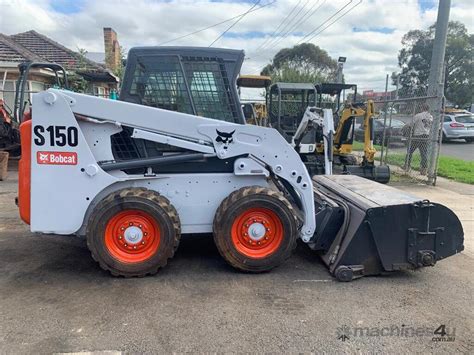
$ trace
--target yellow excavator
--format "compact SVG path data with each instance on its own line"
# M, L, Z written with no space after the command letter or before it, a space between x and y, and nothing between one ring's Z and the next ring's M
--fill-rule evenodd
M267 76L251 75L241 75L237 81L238 88L258 88L265 89L266 103L258 102L249 102L242 105L247 124L275 127L288 141L294 145L311 174L321 174L325 172L324 149L325 139L320 129L310 124L302 130L300 126L307 107L312 106L323 108L329 108L333 110L334 123L333 150L331 160L334 167L342 173L362 176L386 184L390 178L390 171L388 166L375 166L374 161L376 151L373 145L373 128L374 104L371 100L362 103L358 103L347 100L343 103L346 90L353 89L353 98L357 98L357 86L353 84L327 83L313 85L306 83L275 83L270 86L271 78ZM353 152L354 131L356 120L363 119L364 135L364 154L360 164Z
M388 183L390 178L390 172L389 167L385 165L375 166L375 158L376 150L373 145L374 131L374 127L373 122L375 114L375 108L374 103L371 99L364 102L356 102L357 94L357 85L353 84L331 83L324 83L314 85L318 94L318 99L317 106L324 108L329 108L333 109L335 125L335 130L333 146L333 151L335 163L341 165L344 173L362 176L383 183ZM354 133L356 121L361 122L364 132L364 145L362 161L359 163L357 158L353 153ZM322 154L324 149L322 143L317 146L317 152ZM346 96L346 90L352 91L351 95Z

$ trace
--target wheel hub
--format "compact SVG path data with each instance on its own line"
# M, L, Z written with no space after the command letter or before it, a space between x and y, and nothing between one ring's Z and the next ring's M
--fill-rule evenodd
M255 241L259 241L263 238L264 238L266 230L264 225L263 224L258 222L254 222L249 226L248 231L249 238Z
M143 238L143 233L141 229L139 227L135 226L131 226L127 228L126 228L124 232L124 237L127 242L131 244L136 244L141 242Z
M120 261L132 263L145 261L152 256L158 248L160 241L160 232L159 227L155 219L145 212L137 210L125 210L112 217L107 224L105 236L105 243L107 248L111 255Z
M271 254L277 250L283 239L283 227L279 218L275 212L269 209L261 208L252 208L241 213L234 221L232 225L232 240L237 250L241 253L252 258L263 258Z

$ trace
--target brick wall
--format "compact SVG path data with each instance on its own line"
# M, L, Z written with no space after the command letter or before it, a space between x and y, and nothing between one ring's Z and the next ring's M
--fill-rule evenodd
M103 28L104 36L105 59L106 67L114 72L119 68L121 59L120 52L120 46L118 41L116 32L111 28Z

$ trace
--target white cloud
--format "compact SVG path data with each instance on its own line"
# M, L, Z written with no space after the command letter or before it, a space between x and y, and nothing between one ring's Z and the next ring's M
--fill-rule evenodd
M112 27L117 31L120 43L126 48L141 45L156 45L244 12L251 6L253 2L211 2L207 0L160 1L156 0L84 0L79 12L67 14L55 11L51 0L0 0L0 33L11 34L33 29L48 36L72 49L83 48L89 51L103 51L102 27ZM402 36L411 29L429 27L436 19L436 0L433 7L423 11L417 0L364 0L361 5L311 41L328 51L332 57L346 56L345 75L348 82L357 83L361 89L382 89L385 84L385 75L397 69L397 57ZM292 46L302 38L297 36L288 36L274 47L258 49L266 38L222 37L216 46L244 49L249 59L244 64L243 73L257 73L280 48ZM275 3L248 15L232 29L232 33L241 34L258 31L271 34L277 26L291 11L298 0L279 0ZM306 34L312 31L350 0L320 0L321 8L303 24L294 22L295 31ZM230 22L170 44L178 45L207 46L229 26ZM472 33L474 25L472 0L452 0L451 19L463 21ZM375 32L374 28L394 29L391 33ZM305 13L316 0L310 0L300 14ZM422 0L428 6L431 0ZM359 1L353 0L348 8ZM264 0L260 4L266 4L271 0Z

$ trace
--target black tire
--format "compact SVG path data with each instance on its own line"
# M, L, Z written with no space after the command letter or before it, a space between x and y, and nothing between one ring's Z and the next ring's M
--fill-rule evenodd
M444 132L442 132L442 141L443 143L447 143L449 141Z
M179 217L176 210L171 204L169 200L154 191L143 188L126 188L112 193L99 202L92 213L87 228L87 244L95 261L99 263L100 267L115 276L134 277L140 277L157 273L160 268L164 267L173 256L179 244L181 234ZM145 227L148 221L151 225L159 227L156 250L147 246L145 241L151 241L143 236L143 247L137 242L138 248L150 248L149 255L145 260L134 260L130 262L122 260L114 254L118 248L120 254L122 246L117 247L110 243L110 238L115 238L115 233L110 233L112 227L111 225L121 214L125 214L125 221L128 210L146 216ZM136 248L135 244L123 244L128 248ZM129 253L134 257L135 250ZM157 237L150 234L147 238ZM147 235L146 231L143 235Z
M469 143L470 143L474 142L474 138L470 137L469 138L465 138L466 142Z
M242 271L256 273L268 271L278 266L287 260L291 255L296 246L296 242L298 234L298 225L296 217L296 212L287 199L279 192L270 189L256 186L242 188L231 193L227 198L223 200L216 212L213 225L214 240L220 254L231 266ZM245 242L239 243L234 241L237 233L233 232L233 228L237 229L241 222L244 214L255 215L260 224L273 228L266 228L261 242L248 239L248 243L255 243L249 248L262 248L255 252L260 254L259 256L249 255L252 250L248 251L249 245ZM268 225L266 221L267 216L273 216ZM275 248L270 254L263 255L271 249ZM261 219L260 212L264 213ZM269 243L261 246L256 246L262 244ZM253 222L258 221L253 218Z

